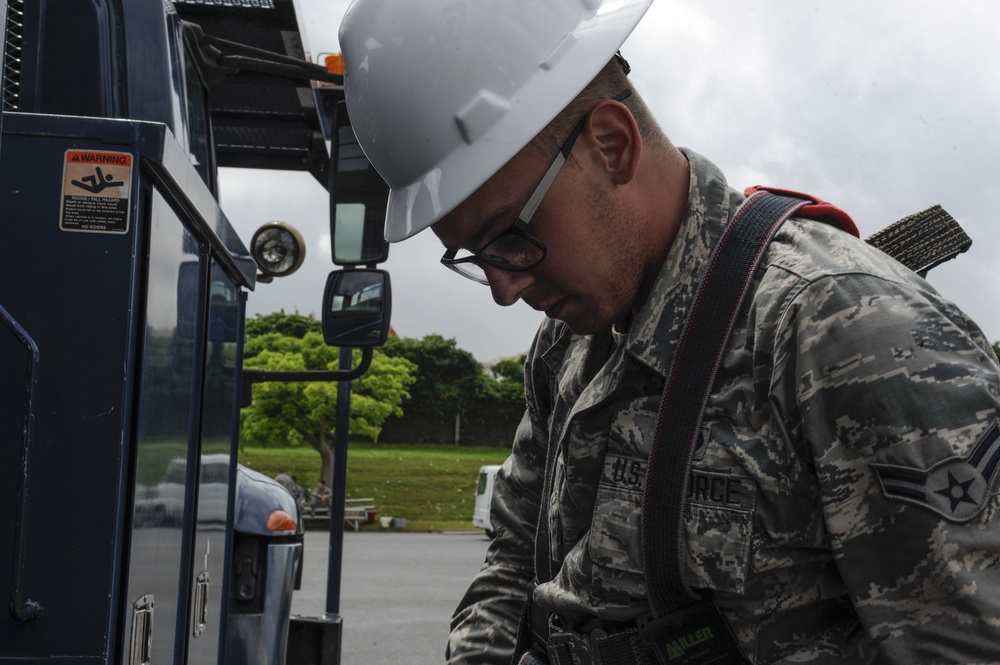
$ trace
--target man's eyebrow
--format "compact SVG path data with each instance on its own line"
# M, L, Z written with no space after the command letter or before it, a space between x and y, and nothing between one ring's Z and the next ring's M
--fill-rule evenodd
M487 216L485 220L478 225L477 230L468 238L469 247L478 248L496 232L496 227L501 221L509 219L513 214L514 204L506 204ZM507 229L508 223L501 231Z

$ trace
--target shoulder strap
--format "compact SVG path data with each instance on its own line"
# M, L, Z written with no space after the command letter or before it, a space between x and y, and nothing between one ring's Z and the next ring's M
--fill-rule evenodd
M769 242L781 224L809 202L801 198L771 194L766 191L755 191L738 209L714 248L688 311L666 380L648 463L642 518L644 564L650 604L655 617L663 616L699 599L698 594L687 586L682 577L684 562L684 513L691 461L703 418L704 410L732 329L761 258Z
M704 410L735 321L765 249L782 222L795 215L833 222L852 235L859 236L857 226L844 211L812 196L788 190L752 186L744 191L747 197L716 244L688 312L666 380L648 463L642 518L643 550L649 598L654 617L666 615L699 599L699 595L683 582L684 519L691 461L703 418ZM929 269L966 251L972 242L952 216L937 205L902 220L865 240L924 276Z

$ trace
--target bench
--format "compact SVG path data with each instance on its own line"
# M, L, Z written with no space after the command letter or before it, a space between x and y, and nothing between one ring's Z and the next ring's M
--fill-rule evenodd
M369 518L369 511L375 511L375 498L367 497L365 498L349 499L345 499L344 518L345 526L350 525L355 531L359 531L360 525L367 522ZM311 517L323 519L329 519L330 515L329 506L314 506L310 504L306 504L303 510L308 513Z
M374 498L359 498L355 499L345 499L344 524L352 526L354 531L359 531L360 525L368 522L369 516L369 512L375 510Z
M317 517L329 517L329 506L307 504L305 508L309 513L311 515Z

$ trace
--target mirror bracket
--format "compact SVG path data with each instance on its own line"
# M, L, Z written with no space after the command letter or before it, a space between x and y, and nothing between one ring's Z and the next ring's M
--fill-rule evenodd
M252 402L252 387L253 383L274 382L301 382L322 381L331 382L348 381L358 378L364 374L370 366L373 356L373 348L363 348L361 361L357 366L347 370L318 370L278 371L254 369L243 369L242 376L241 409L249 406Z

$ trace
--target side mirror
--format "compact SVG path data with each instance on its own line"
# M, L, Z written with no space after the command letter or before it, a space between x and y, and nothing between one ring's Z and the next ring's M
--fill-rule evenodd
M324 293L322 321L325 343L334 346L359 347L374 347L383 345L389 333L391 307L391 293L389 275L386 271L373 269L345 269L330 273Z
M384 239L383 231L389 192L388 186L363 153L350 124L344 104L340 102L337 106L331 153L330 184L332 261L338 266L372 265L383 262L388 258L388 244Z

